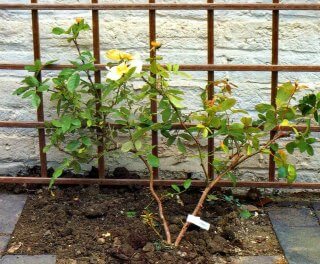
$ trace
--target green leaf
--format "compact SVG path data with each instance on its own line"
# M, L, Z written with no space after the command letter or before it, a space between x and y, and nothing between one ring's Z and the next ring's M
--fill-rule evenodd
M302 153L307 150L308 145L302 138L298 143L297 145L301 153Z
M248 145L247 148L247 155L251 155L253 153L253 149L251 145Z
M244 219L247 219L251 217L252 216L249 210L245 209L246 210L241 210L240 213L240 217Z
M72 123L72 117L68 116L63 116L60 121L61 121L62 126L61 126L63 133L67 132L70 128Z
M73 74L69 79L67 84L67 88L70 92L74 92L77 87L79 86L80 82L80 75L77 73Z
M55 170L51 178L49 185L49 189L51 189L56 179L61 176L63 172L63 168L60 167L56 169Z
M32 104L33 107L38 108L41 102L41 100L39 96L38 96L35 92L32 96L31 100Z
M186 148L184 144L182 142L180 138L178 138L177 142L177 146L180 152L182 153L186 153Z
M286 145L286 149L288 153L293 154L294 150L296 147L296 143L295 142L291 142Z
M65 30L59 27L55 27L54 29L53 27L52 33L56 35L60 35L65 33Z
M210 202L215 201L220 199L215 195L211 194L210 194L208 195L207 196L207 201Z
M86 137L82 137L82 139L81 140L84 145L89 146L93 143L91 141L90 138Z
M122 151L124 152L128 152L134 148L133 143L131 141L127 141L129 142L124 143L121 148Z
M237 178L235 174L230 172L228 173L227 174L227 175L230 179L233 184L234 188L235 187L237 182Z
M189 189L192 183L192 180L190 179L188 179L184 181L183 186L185 190Z
M314 155L314 150L312 146L308 144L306 150L309 155L312 156Z
M286 178L288 174L286 167L282 166L283 167L279 167L278 170L278 177L281 178Z
M73 125L77 127L81 127L81 121L78 119L73 119L72 121L72 125Z
M62 127L62 122L61 124L60 120L52 120L51 122L53 126L58 127Z
M209 133L208 129L206 128L205 127L202 131L202 136L203 138L207 138Z
M170 136L167 141L167 145L170 146L173 144L176 139L176 136Z
M257 105L256 104L255 109L260 113L264 113L270 110L274 110L274 107L273 106L269 104L262 103Z
M281 106L287 104L288 102L292 97L294 93L296 88L295 87L291 82L288 82L278 87L276 99L276 102L277 106Z
M136 140L135 142L135 146L138 151L142 148L142 141L140 140Z
M30 90L26 92L22 95L22 98L26 98L35 94L37 93L33 90Z
M308 144L312 144L316 142L318 140L315 138L310 138L306 139L306 141Z
M252 118L250 117L243 117L242 116L241 121L245 126L251 126L252 122Z
M191 134L183 133L179 135L180 137L188 141L191 141L192 139L193 138L189 135Z
M224 111L228 110L233 107L236 103L236 100L233 98L229 98L225 99L221 104L220 107L220 111Z
M46 153L50 150L51 146L52 145L47 145L43 148L43 152Z
M81 145L81 142L77 140L75 140L71 141L71 142L67 144L66 149L69 151L74 151L78 149Z
M38 87L40 84L38 80L38 79L33 76L29 76L25 78L22 82L30 86L31 87Z
M70 163L70 167L74 170L75 173L80 173L81 171L81 165L78 161L74 160Z
M44 65L45 66L51 65L58 61L59 60L49 60L51 61L47 61Z
M64 69L59 73L59 77L69 78L75 71L75 69L70 68L66 68Z
M172 187L172 189L179 193L181 192L181 191L178 185L174 184L170 186Z
M172 95L169 95L167 96L170 101L175 107L179 108L183 108L182 101L184 101L180 98Z
M169 108L164 109L161 113L163 122L167 122L169 119L171 115L171 109Z
M297 176L296 169L294 165L290 164L288 166L288 172L287 181L288 183L292 183L296 180Z
M137 212L133 211L128 211L127 210L126 215L128 218L132 218L136 217Z
M39 92L44 92L48 90L49 88L49 86L47 85L40 85L37 90Z
M147 156L147 160L148 162L151 166L157 168L155 167L159 167L159 158L152 154L148 154Z
M31 88L29 87L20 87L14 91L13 94L14 95L20 95L29 90Z

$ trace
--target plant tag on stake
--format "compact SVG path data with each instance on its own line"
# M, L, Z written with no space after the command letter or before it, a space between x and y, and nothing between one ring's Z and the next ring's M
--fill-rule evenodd
M203 229L207 230L208 231L210 227L210 224L207 222L200 219L201 218L193 215L188 214L190 215L187 216L187 222L192 223Z

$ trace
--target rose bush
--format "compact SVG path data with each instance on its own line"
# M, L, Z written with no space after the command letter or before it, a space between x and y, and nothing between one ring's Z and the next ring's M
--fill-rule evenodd
M158 206L166 243L178 246L190 223L185 222L178 236L173 243L163 206L164 196L154 188L154 177L152 168L160 166L159 158L152 154L153 147L150 143L150 134L154 131L159 131L166 140L166 146L176 146L178 151L187 155L196 156L202 168L206 185L192 215L198 216L213 187L222 179L228 178L236 184L237 177L234 171L239 165L258 154L274 156L279 178L291 183L297 179L297 172L294 164L290 163L289 155L296 151L310 155L315 154L312 145L318 140L311 135L310 129L311 123L319 124L320 92L303 95L300 99L296 97L300 91L308 88L296 82L289 82L279 85L277 90L276 105L262 103L255 106L256 114L252 116L237 104L237 99L231 95L236 86L226 80L215 81L201 93L202 107L194 112L186 111L183 91L170 85L170 81L174 75L181 75L178 65L163 65L159 56L147 59L149 66L145 72L142 68L143 64L139 55L116 50L107 51L106 56L109 62L106 66L106 79L101 83L95 83L91 76L96 69L94 63L95 59L90 51L82 51L78 42L79 33L91 29L83 19L78 19L69 29L53 28L53 34L65 36L68 43L73 43L79 55L71 63L74 67L63 69L53 78L41 81L38 77L43 67L54 62L43 64L39 61L26 69L35 75L24 78L22 87L18 88L14 93L25 98L31 97L32 103L37 108L41 102L38 93L49 92L56 108L57 118L46 124L50 142L45 148L45 152L54 146L67 155L59 167L55 168L50 187L66 168L81 172L81 165L97 160L101 154L96 153L96 146L103 146L103 155L107 155L113 150L120 149L124 152L130 152L144 163L149 174L150 190ZM208 152L204 148L203 141L213 137L221 143L215 145L213 161L214 179L210 178L207 165ZM161 121L157 123L152 122L152 114L150 108L150 100L157 100ZM138 89L133 89L133 84L137 79L145 83ZM280 144L279 139L292 135L287 145ZM215 88L214 98L209 100L206 91ZM183 184L186 191L192 183L190 179ZM121 144L120 135L127 135L127 140ZM172 188L179 194L182 190L175 184ZM153 43L154 50L160 48L161 44ZM182 129L174 130L174 124L179 124ZM302 124L305 128L300 131L295 127ZM271 131L275 131L275 137L269 137ZM97 96L99 90L102 96ZM118 125L116 130L113 123ZM149 222L145 215L145 222Z

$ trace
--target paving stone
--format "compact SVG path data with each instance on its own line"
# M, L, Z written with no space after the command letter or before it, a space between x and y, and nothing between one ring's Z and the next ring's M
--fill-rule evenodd
M279 242L284 252L286 258L290 264L319 264L320 254L319 246L320 244L320 226L318 220L310 209L306 208L272 208L268 213Z
M271 208L268 210L269 216L274 226L278 226L280 225L284 227L319 227L319 223L317 218L314 214L312 210L309 208Z
M299 207L308 207L310 206L310 202L308 201L277 201L279 202L274 202L273 205L277 207L291 207L289 208L293 207L297 208L297 207L301 208Z
M246 256L242 257L238 258L240 259L234 260L230 263L232 264L271 264L280 263L280 261L284 259L283 258L282 256Z
M320 202L314 202L313 201L312 206L317 217L320 222Z
M56 257L53 255L38 255L34 256L24 255L5 255L7 256L3 256L0 260L0 264L55 264L56 262Z
M10 234L12 233L21 213L27 198L27 196L25 195L2 194L0 194L0 195L0 233L6 234Z
M10 236L4 235L0 235L0 255L5 251L10 239Z
M287 259L290 264L319 264L320 256L320 252L319 248L320 242L320 227L295 227L285 228L274 226L275 231L281 246Z

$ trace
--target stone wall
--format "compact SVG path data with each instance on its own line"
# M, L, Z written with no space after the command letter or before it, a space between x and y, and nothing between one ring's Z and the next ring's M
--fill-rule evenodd
M215 62L222 64L271 64L271 11L215 11ZM206 63L207 33L206 11L157 11L157 39L163 43L161 53L167 62L173 63L198 64ZM320 28L319 11L281 11L280 22L280 50L279 59L281 64L320 64ZM148 53L148 11L100 11L101 40L101 52L113 48L119 48L132 52L139 52L146 58ZM0 62L5 63L32 63L33 58L32 45L31 16L29 11L6 11L0 10ZM15 175L18 171L39 163L38 156L38 143L36 131L31 129L8 129L0 128L0 175ZM65 63L76 54L65 42L50 33L53 26L67 27L77 17L84 17L90 20L90 11L40 11L41 43L42 61L59 58L59 63ZM254 104L270 100L270 73L260 72L216 72L216 78L227 77L239 87L235 92L242 107L251 111ZM12 95L26 71L8 71L0 70L0 120L36 120L35 110L31 108L29 102ZM206 72L191 72L193 79L176 79L173 84L180 87L187 93L185 99L190 109L196 109L199 103L198 95L205 86ZM172 171L200 171L197 161L180 156L172 149L165 149L161 147L162 169ZM300 179L311 181L320 179L319 144L315 156L310 158L294 156L300 172ZM248 179L253 179L266 177L267 159L260 157L243 165L241 170ZM308 84L312 89L319 90L319 73L279 73L280 81L295 80ZM133 170L143 169L141 163L131 158L122 159L115 155L108 159L108 165L110 169L123 164ZM48 153L49 165L54 165L61 157L61 153ZM81 45L91 48L91 34L89 33L80 40ZM53 111L46 97L45 119L52 117ZM157 2L181 2L204 3L204 0L159 0ZM91 1L57 1L44 0L39 3L72 3L76 2L87 3ZM134 2L145 3L145 0L113 0L122 3ZM217 1L215 2L256 2L254 1ZM11 2L28 3L29 1L16 0ZM269 3L272 1L264 0L258 2ZM300 1L281 1L287 3ZM0 0L0 4L8 1ZM308 0L309 3L318 1Z

